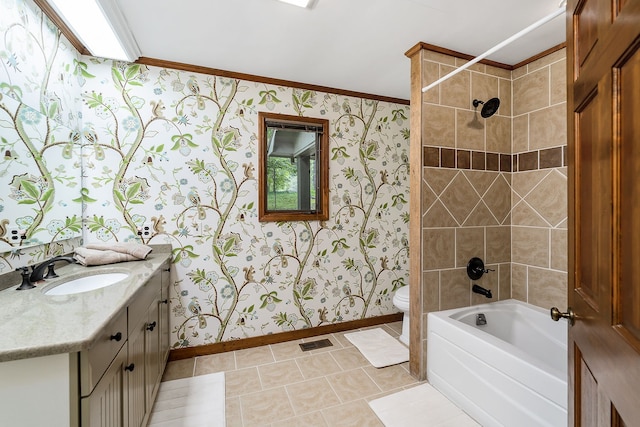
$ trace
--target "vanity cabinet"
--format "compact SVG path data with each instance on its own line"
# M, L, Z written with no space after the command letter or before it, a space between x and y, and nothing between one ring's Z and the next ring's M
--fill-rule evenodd
M168 316L168 293L169 269L164 265L160 270L156 271L141 288L125 309L112 320L91 349L79 353L80 413L80 426L85 427L137 427L146 426L167 360L169 347Z

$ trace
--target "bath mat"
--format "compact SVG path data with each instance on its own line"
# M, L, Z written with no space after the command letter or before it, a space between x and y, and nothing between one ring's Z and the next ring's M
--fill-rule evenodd
M148 425L156 427L225 427L225 381L224 372L212 374L174 380L161 383Z
M421 385L392 394L369 402L371 408L386 427L481 427L475 421L450 401L430 384L425 383Z
M376 328L352 333L348 333L344 335L363 355L374 367L379 368L405 362L409 360L409 349L386 332L380 328Z

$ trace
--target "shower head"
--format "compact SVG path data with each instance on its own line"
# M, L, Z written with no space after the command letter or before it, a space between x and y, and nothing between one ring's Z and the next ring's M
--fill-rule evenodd
M484 118L488 118L495 114L499 107L500 103L499 98L495 97L485 102L475 99L473 101L473 105L476 109L480 104L484 104L481 111L481 116Z

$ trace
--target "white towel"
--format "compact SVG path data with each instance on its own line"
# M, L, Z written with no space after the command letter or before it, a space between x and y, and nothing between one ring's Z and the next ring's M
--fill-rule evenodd
M152 248L143 244L135 243L127 243L118 242L114 243L95 243L87 244L85 248L105 251L109 250L130 255L138 259L145 259L152 250Z
M81 264L87 266L101 265L138 260L140 259L130 254L108 250L101 250L91 249L84 247L77 247L75 250L75 259Z

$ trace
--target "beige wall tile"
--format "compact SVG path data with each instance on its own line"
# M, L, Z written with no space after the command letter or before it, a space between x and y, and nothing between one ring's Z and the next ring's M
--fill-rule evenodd
M458 174L453 180L445 191L441 194L441 200L457 221L462 225L463 222L471 212L476 205L479 199L478 195L468 180L462 174Z
M506 116L511 117L513 114L512 84L511 79L500 79L499 84L499 97L501 102L500 107L497 114L501 116Z
M458 225L458 224L451 214L446 209L438 199L433 205L426 213L423 218L423 227L454 227Z
M445 270L441 271L441 291L440 300L441 310L445 310L449 309L469 306L470 302L471 288L469 279L466 273L466 268L451 270Z
M563 310L567 305L567 273L530 267L528 275L528 302L537 306L544 308L548 308L555 306Z
M553 229L551 232L551 268L559 271L567 272L568 260L567 229Z
M438 195L442 194L445 189L454 179L460 172L453 170L446 169L428 168L423 168L423 180L427 182L431 189Z
M439 307L439 292L440 288L439 279L439 271L432 271L430 272L424 272L422 276L423 277L422 284L422 295L423 301L422 308L424 312L438 311Z
M480 196L484 196L485 194L490 188L494 183L500 174L496 172L490 171L485 171L465 170L460 173L465 176L472 186Z
M456 112L457 119L456 130L456 147L460 149L467 149L479 151L485 151L485 134L483 120L480 116L480 113L469 110L458 109Z
M433 191L428 186L423 183L422 188L422 210L423 216L438 198Z
M512 153L519 153L529 151L529 115L525 114L514 118L513 121L513 138L512 145L513 143Z
M552 147L562 146L567 144L567 134L566 103L562 103L554 106L530 113L529 144L531 150Z
M511 186L501 175L497 174L498 175L495 181L483 197L483 201L501 225L505 219L511 210Z
M544 228L537 228L514 226L512 229L512 262L517 263L547 268L549 267L549 230Z
M423 240L424 244L423 253L423 264L425 270L433 270L447 268L453 268L455 264L455 229L426 229L423 233Z
M456 268L466 267L467 264L472 257L477 257L485 259L485 247L484 228L478 227L466 227L456 229Z
M511 297L520 301L527 302L527 265L517 264L511 264Z
M429 61L448 65L455 66L455 57L436 52L425 50L423 58L425 61Z
M430 104L423 104L422 126L423 130L423 144L427 145L445 147L455 147L455 130L456 110L453 108Z
M481 63L476 63L467 68L469 70L484 74L486 73L486 65ZM456 67L460 67L468 63L470 61L462 58L455 57L455 63Z
M541 170L539 171L533 171L521 172L512 174L512 187L515 192L522 197L524 197L537 185L549 174L550 170Z
M511 226L547 227L550 226L535 210L524 201L521 201L513 207L511 214Z
M485 72L490 75L498 77L509 80L511 79L511 70L506 69L492 66L491 65L487 65L485 69Z
M508 117L502 117L496 115L485 121L486 129L486 151L507 154L511 154L511 124L512 120Z
M511 264L500 264L498 269L499 279L499 299L502 300L512 298L511 293Z
M512 73L512 79L515 80L519 78L520 78L528 73L528 69L526 65L523 66L513 70Z
M549 79L549 70L545 68L519 78L513 82L513 96L515 101L513 111L516 116L543 108L548 107L550 102L549 95L550 84Z
M423 66L422 75L423 87L439 79L440 66L436 63L427 61L423 61ZM439 103L440 93L440 85L439 85L426 92L422 94L422 101L437 104Z
M471 105L470 92L470 72L465 70L459 73L440 84L441 97L440 98L440 104L455 107L468 109ZM453 71L456 68L442 65L440 67L440 75L441 77Z
M525 198L528 204L538 212L552 227L556 227L567 218L567 179L563 174L553 171L551 171Z
M491 98L499 96L499 78L477 72L471 74L471 99L477 99L484 102ZM480 105L477 109L481 109Z
M566 57L566 49L563 48L557 51L536 60L529 63L528 66L528 72L532 72L560 61L564 60Z
M494 226L500 224L485 203L481 201L474 209L463 224L463 226L467 227L480 226Z
M553 105L567 101L567 78L566 80L567 72L567 65L566 59L553 64L550 66L551 72L551 104Z
M511 226L500 226L498 227L486 227L486 263L507 263L511 261Z

